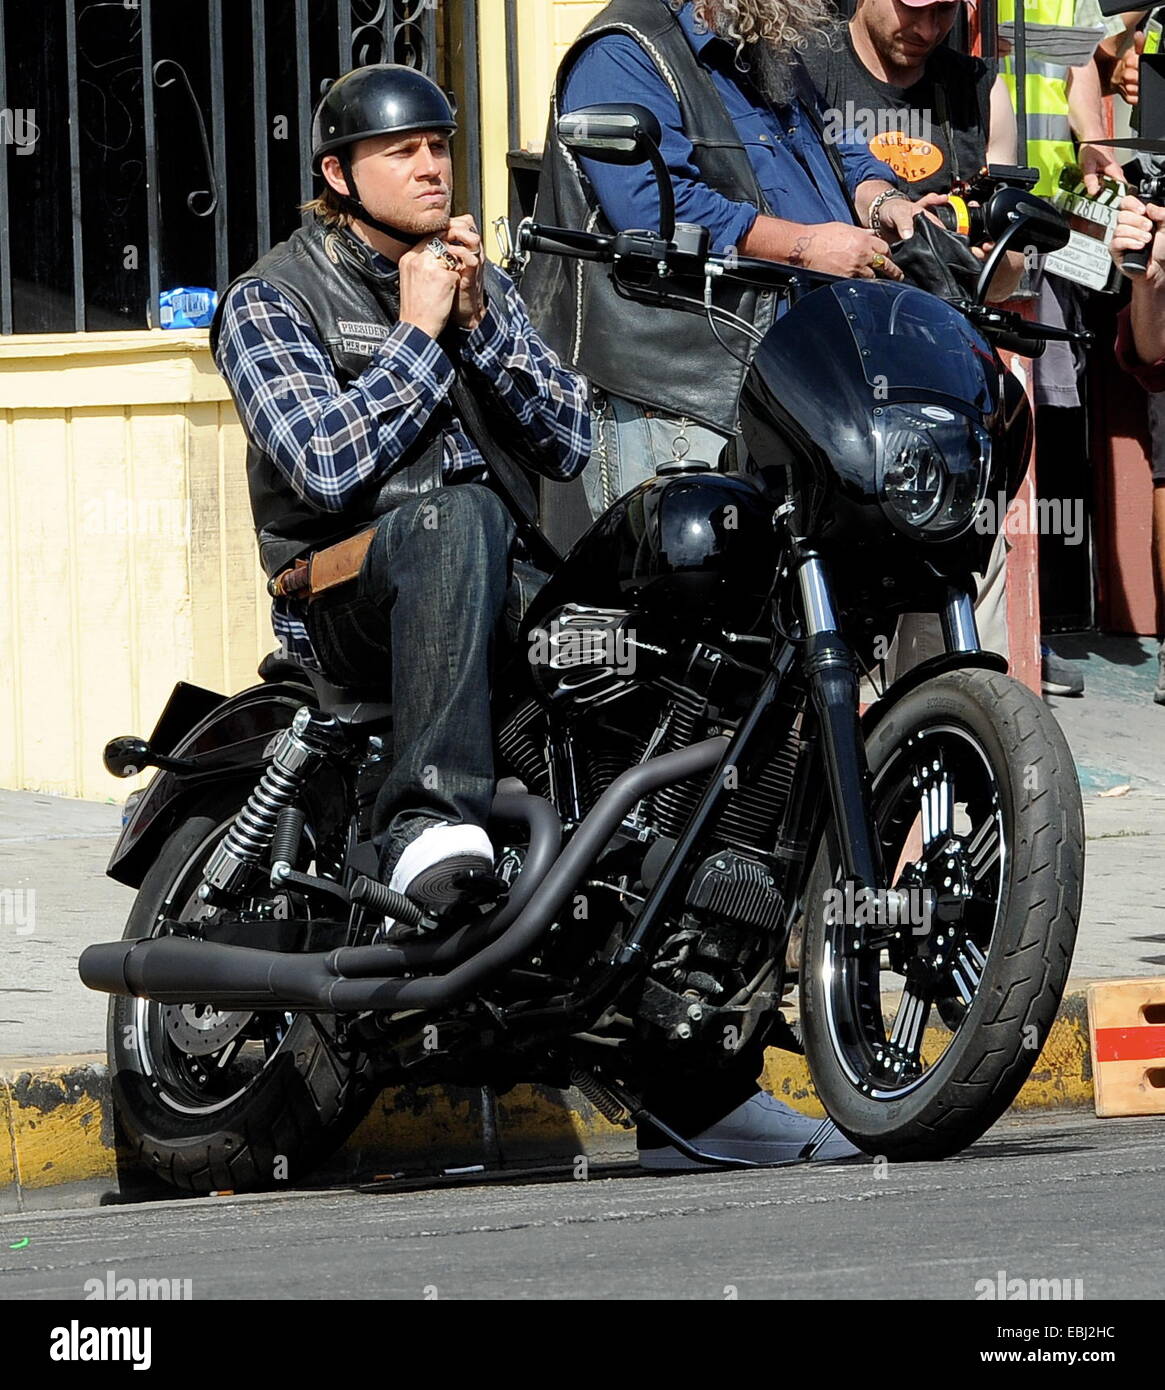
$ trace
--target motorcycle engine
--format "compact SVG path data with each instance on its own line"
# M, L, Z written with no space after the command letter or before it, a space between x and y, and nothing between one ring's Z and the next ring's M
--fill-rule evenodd
M507 767L535 793L553 801L569 826L581 821L619 774L642 762L731 730L751 703L763 674L735 649L690 641L683 647L633 611L570 606L557 610L530 639L536 697L518 709L500 733L499 748ZM690 1037L694 1017L717 1023L717 1010L751 985L766 962L783 959L786 914L776 847L801 748L796 728L746 785L739 786L714 821L706 859L690 877L684 902L654 963L644 1006L653 1023L675 1037ZM608 951L632 922L704 792L706 782L696 778L664 788L638 803L598 863L587 888L605 887L601 896L616 937L590 941ZM754 659L761 646L749 644L746 654Z

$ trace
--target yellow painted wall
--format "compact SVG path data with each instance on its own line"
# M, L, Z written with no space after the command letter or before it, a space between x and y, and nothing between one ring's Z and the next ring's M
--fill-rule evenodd
M229 694L254 683L256 662L275 645L256 552L245 480L245 442L232 404L210 356L206 332L0 336L0 786L96 799L121 798L143 780L118 784L102 769L101 751L111 736L150 731L175 681L186 680ZM506 33L504 0L480 0L479 72L482 92L483 191L489 222L508 208L508 44L520 45L520 143L531 150L542 148L554 71L574 36L602 7L602 0L520 0L516 35Z
M604 7L603 0L534 0L519 5L521 57L521 127L523 148L540 151L544 143L551 91L556 70L565 53L584 26Z
M516 35L507 33L505 0L479 0L480 29L479 66L482 100L483 202L487 226L509 211L509 175L506 160L509 144L509 103L507 73L507 55L511 44L519 45L519 142L522 148L537 151L543 147L554 75L569 45L588 21L603 8L604 0L519 0ZM491 232L487 241L489 252L496 259L499 250Z
M101 767L101 750L111 736L132 732L148 735L175 681L185 679L226 693L254 683L257 660L274 646L257 559L246 488L243 433L206 345L207 333L139 333L0 337L0 575L0 786L97 799L120 798L131 785L115 783Z

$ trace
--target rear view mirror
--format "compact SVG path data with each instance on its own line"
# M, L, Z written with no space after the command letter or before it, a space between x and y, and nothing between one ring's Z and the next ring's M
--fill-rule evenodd
M648 108L633 104L598 104L573 111L560 117L557 128L559 140L570 151L602 162L623 165L634 165L650 162L652 148L657 152L663 135L658 119Z
M558 139L570 153L605 163L619 165L651 164L658 190L660 203L660 236L670 244L675 236L675 195L670 173L661 154L662 131L658 118L648 108L635 104L596 104L560 116L557 126Z
M1063 216L1051 203L1020 188L1005 187L995 191L984 210L985 227L991 240L997 242L1018 222L1023 221L1022 241L1042 254L1058 251L1066 245L1070 238L1070 230Z

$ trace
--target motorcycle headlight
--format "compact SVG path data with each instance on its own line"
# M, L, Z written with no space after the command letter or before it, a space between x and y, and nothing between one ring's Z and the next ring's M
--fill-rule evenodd
M896 528L929 540L949 540L958 537L972 525L989 483L992 444L986 431L965 416L936 405L894 405L875 409L873 425L877 451L878 490L884 511Z

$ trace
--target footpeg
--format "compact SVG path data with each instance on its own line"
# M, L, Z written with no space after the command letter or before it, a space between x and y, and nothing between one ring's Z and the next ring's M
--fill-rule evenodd
M365 908L375 915L392 918L396 922L411 927L419 927L424 918L424 911L407 897L391 890L385 885L366 876L361 876L355 880L350 890L350 902Z
M467 870L453 876L451 883L458 896L455 906L478 906L498 903L508 896L510 886L506 880L491 870Z

